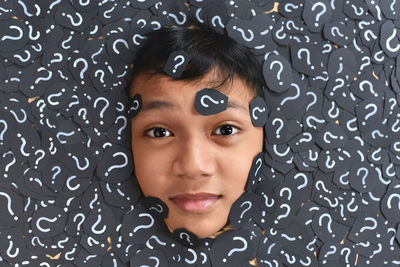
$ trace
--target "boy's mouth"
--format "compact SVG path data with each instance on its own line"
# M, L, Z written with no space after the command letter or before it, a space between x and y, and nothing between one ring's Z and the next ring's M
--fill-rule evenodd
M170 199L177 207L185 212L196 213L203 213L208 211L223 195L219 195L210 193L206 193L200 192L202 193L186 194L181 194L171 197Z

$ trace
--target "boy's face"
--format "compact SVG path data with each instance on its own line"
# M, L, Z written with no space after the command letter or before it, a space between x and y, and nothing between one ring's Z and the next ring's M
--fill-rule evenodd
M213 235L226 225L232 204L244 192L253 159L262 150L263 140L263 127L253 127L249 113L249 104L255 96L241 79L235 78L232 83L227 83L228 88L219 90L229 97L228 109L217 114L206 116L201 115L196 111L194 103L196 93L203 88L212 88L218 84L220 74L216 71L211 71L201 79L196 81L176 81L165 75L139 74L132 84L131 95L138 93L142 98L142 108L138 115L132 119L132 147L136 176L144 195L160 198L169 207L169 214L166 223L172 229L184 228L203 238Z

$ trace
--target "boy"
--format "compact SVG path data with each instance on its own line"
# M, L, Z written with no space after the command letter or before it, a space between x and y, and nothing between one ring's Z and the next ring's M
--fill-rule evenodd
M140 95L142 102L140 111L132 120L132 149L136 176L144 196L160 198L168 207L170 212L164 221L171 230L184 228L202 238L213 235L227 224L231 206L245 190L250 169L254 158L263 149L263 127L253 127L250 117L249 104L257 96L261 96L264 83L259 64L249 50L227 36L197 28L169 28L152 33L147 42L138 52L134 64L133 80L129 96ZM203 116L195 108L196 93L204 88L214 88L228 97L227 109L215 114ZM170 54L180 50L185 51L192 58L179 78L171 78L163 70Z

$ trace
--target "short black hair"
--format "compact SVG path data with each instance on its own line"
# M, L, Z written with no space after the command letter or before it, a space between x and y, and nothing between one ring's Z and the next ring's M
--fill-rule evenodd
M215 67L226 73L225 79L221 82L220 86L233 79L236 75L244 80L257 96L263 96L263 91L265 84L260 65L255 56L249 49L228 36L214 32L201 26L196 25L189 28L177 27L163 28L157 31L154 31L147 35L148 39L136 53L136 57L133 64L132 82L140 73L147 72L154 74L162 74L167 75L163 70L170 54L175 51L183 50L189 54L191 58L182 75L175 80L194 80L202 77Z

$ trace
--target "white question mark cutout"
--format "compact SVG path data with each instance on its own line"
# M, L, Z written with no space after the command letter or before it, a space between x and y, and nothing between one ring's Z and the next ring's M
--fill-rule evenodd
M302 48L297 51L297 55L298 59L302 59L302 53L306 52L306 61L307 65L311 65L310 68L312 69L316 68L312 65L311 64L310 56L310 52L309 50L305 48Z
M296 100L300 95L300 87L295 83L291 83L291 87L292 86L296 88L296 94L294 96L290 96L283 99L280 104L281 106L285 104L287 101L292 100Z
M365 105L365 109L369 109L372 108L372 111L367 114L366 115L364 118L365 121L363 123L364 126L365 124L366 119L367 120L372 116L376 114L378 109L377 105L373 103L372 103Z
M153 206L148 209L150 210L154 210L158 212L158 213L162 213L163 211L163 207L159 204L155 205L157 206ZM160 209L155 208L157 207Z
M35 167L34 168L36 169L40 161L44 158L46 153L45 152L45 151L41 149L37 149L39 150L35 151L35 155L37 155L39 153L42 155L36 159L35 163Z
M156 235L152 235L148 240L147 239L146 246L151 249L155 249L154 248L150 243L150 240L154 239L154 241L155 239L157 243L163 246L167 245L166 244L166 243L160 240Z
M263 108L255 107L252 111L252 116L254 120L258 120L258 118L255 114L255 111L259 111L257 112L261 113L265 112L265 108Z
M286 212L283 214L279 215L275 221L274 222L275 224L279 224L278 223L280 219L288 217L289 213L290 213L291 209L289 205L285 203L284 203L280 205L281 210L282 208L286 208Z
M182 232L179 234L180 239L184 240L183 239L183 236L185 236L185 240L191 245L193 246L193 244L190 240L190 237L188 233Z
M276 64L278 64L279 68L277 74L277 80L280 80L281 78L281 74L283 71L283 65L280 61L276 60L274 61L272 61L270 65L270 70L272 70L273 66ZM281 81L279 81L279 85L281 85L284 83Z
M2 131L0 133L0 145L4 144L3 143L3 141L4 135L8 128L8 125L6 121L4 120L0 120L0 124L4 125L4 127Z
M331 92L330 93L331 96L333 96L335 91L339 88L342 88L343 87L345 83L344 79L340 78L336 78L335 81L335 85L337 81L338 83L339 81L339 84L333 87Z
M322 9L321 11L317 13L316 18L315 27L318 27L319 25L319 23L318 22L321 16L326 13L327 9L327 8L324 4L320 2L317 2L311 7L311 11L315 11L315 10L318 6L323 8Z
M396 197L398 200L398 208L400 211L400 194L392 194L388 197L387 201L387 205L389 209L392 209L392 203L391 205L392 199Z
M262 159L260 158L258 158L256 162L257 169L256 170L254 175L257 176L258 172L262 165Z
M7 249L6 253L8 257L13 258L17 257L19 253L19 248L17 247L16 246L15 253L12 254L11 251L13 247L14 244L12 240L10 240L9 243L9 245ZM9 239L11 239L11 236L9 235L6 237Z
M139 230L142 229L148 229L152 227L154 223L154 219L153 218L150 214L146 213L141 213L137 216L142 217L146 217L150 218L150 223L147 225L142 225L136 226L133 230L134 234L135 233ZM130 235L132 234L131 232Z
M269 203L268 199L269 201L269 199L267 195L265 194L263 194L263 196L265 200L265 206L270 207L272 207L274 205L275 201L272 197L271 199L271 203Z
M364 167L360 168L357 171L357 176L359 176L362 170L363 172L364 170L364 175L361 180L362 182L363 188L366 188L366 179L369 173L368 169Z
M300 7L292 3L286 3L284 7L285 12L290 13L299 8Z
M236 30L240 32L242 37L246 42L250 42L254 39L254 35L253 31L249 29L247 30L249 33L249 37L247 37L245 31L241 28L236 27L238 26L233 26L233 30Z
M334 236L336 235L331 233L333 232L331 227L332 221L331 215L329 213L326 213L322 214L319 218L318 223L321 228L322 226L322 221L325 217L328 218L327 228L329 233L332 234L332 237L336 237Z
M310 142L312 139L312 134L308 132L303 132L302 136L303 135L307 136L305 137L304 137L299 140L299 142L296 142L296 145L298 145L304 142Z
M70 21L71 24L76 27L81 25L83 21L83 19L82 15L77 12L75 12L75 14L78 18L78 20L79 21L75 22L73 16L69 14L67 14L63 12L61 15L67 17Z
M307 176L303 173L297 173L294 177L295 181L296 180L300 177L302 177L304 179L304 183L298 186L297 189L299 190L307 186L308 182L308 180Z
M185 57L181 55L179 55L175 57L174 60L174 61L178 61L178 63L174 65L174 69L171 71L174 73L176 73L177 69L182 65L185 63Z
M133 43L137 46L141 45L137 40L138 38L144 40L142 39L146 39L148 38L139 34L134 34L132 38Z
M192 248L188 248L188 251L193 255L193 259L191 260L189 260L185 258L185 262L189 264L194 264L197 260L197 253Z
M324 182L322 180L318 180L315 184L315 187L320 191L321 191L321 187L320 189L319 185L323 185L321 186L323 190L323 191L329 194L333 193L332 192L326 188Z
M68 142L59 138L62 136L67 136L67 137L71 136L75 134L75 131L70 131L72 132L58 132L56 135L57 138L61 144L65 144ZM78 113L79 115L79 112ZM86 114L85 115L86 117Z
M6 35L1 38L1 41L10 40L20 40L23 36L23 30L19 27L15 25L10 25L9 28L10 30L14 29L18 31L19 34L16 36L14 36Z
M211 101L212 103L216 104L220 103L223 104L224 102L224 100L217 101L212 98L208 95L204 95L200 98L200 102L203 107L208 108L209 106L208 104L203 101L206 99L207 99Z
M97 106L98 101L102 101L101 100L105 102L106 103L104 107L102 109L100 113L100 118L104 118L104 113L107 109L109 106L110 105L109 100L104 97L100 97L96 99L94 103L94 108L98 107ZM102 125L104 124L103 120L101 120L100 123Z
M346 267L350 267L351 265L349 263L349 256L351 252L351 251L350 249L345 247L345 248L342 249L340 253L342 255L343 255L343 251L347 251L345 258L346 266Z
M118 47L116 47L118 43L122 43L126 48L127 49L129 49L129 46L126 40L122 39L118 39L114 41L112 47L113 51L117 54L120 54L120 51L116 48Z
M275 125L277 121L278 123L279 121L280 125L276 131L275 133L277 138L280 138L280 132L284 126L284 124L283 120L279 118L275 118L272 122L272 125L276 126Z
M224 25L220 16L214 16L211 20L211 22L214 28L215 27L217 26L215 21L217 20L219 25L221 28L225 28L225 25Z
M360 233L361 233L366 230L374 230L376 229L378 224L376 219L375 219L371 217L367 217L363 219L366 221L370 221L374 224L371 226L365 226L360 229ZM357 236L358 234L359 233L354 234Z
M83 166L80 165L80 162L78 157L74 155L73 155L70 153L68 153L68 156L72 157L74 159L76 166L76 168L82 171L87 170L85 169L89 168L89 161L87 157L84 157L85 163L85 165Z
M127 121L126 117L121 115L122 116L118 116L116 119L115 123L116 125L121 118L123 122L123 125L119 128L117 132L118 136L117 139L120 140L121 140L121 136L120 136L122 132L126 127L127 125Z
M248 205L248 207L244 209L240 215L240 219L242 219L244 214L249 210L252 208L252 204L251 201L247 201L243 202L240 206L241 207L246 204ZM240 220L239 221L240 223Z
M227 255L229 258L233 253L238 252L242 252L246 250L248 245L246 240L242 237L238 236L236 236L232 238L234 239L232 240L238 240L242 242L243 243L243 247L241 248L234 248L229 251ZM222 261L225 262L228 260L225 258L223 258Z
M118 156L122 156L124 158L124 162L123 163L118 165L114 165L108 168L106 174L105 172L105 176L108 176L109 174L113 169L122 168L126 167L128 164L128 158L126 154L122 152L117 152L113 154L113 158L117 157Z
M95 234L99 234L97 235L103 234L106 230L107 226L105 225L104 224L100 231L96 229L97 227L101 221L102 217L99 213L96 221L93 225L92 224L91 231Z
M379 95L373 90L373 85L370 81L366 80L364 80L360 82L359 87L360 91L364 92L364 88L365 84L367 84L369 88L369 90L371 93L372 94L376 97Z
M73 221L74 223L76 222L78 217L82 218L81 219L77 225L77 230L80 231L81 226L85 219L85 215L83 213L79 213L77 214L73 217Z
M331 28L331 35L334 36L339 35L341 37L345 36L343 35L345 34L342 34L337 26L335 26ZM345 38L346 39L348 39L347 35Z
M5 172L8 172L10 167L16 163L16 159L13 154L12 151L10 151L8 152L3 154L3 158L4 158L8 155L12 155L13 157L13 158L5 167ZM4 177L7 178L8 176L8 174L4 174Z
M80 58L76 59L73 63L73 67L76 68L78 63L83 63L83 67L79 74L80 78L83 79L84 77L84 75L88 68L88 61L87 63L86 59L82 58ZM84 84L84 81L80 82L83 84Z
M287 200L290 201L292 196L292 190L288 187L284 187L280 190L279 195L281 197L283 197L283 193L286 192L288 193Z
M55 218L50 219L46 217L41 217L37 220L36 224L37 230L38 228L41 232L45 232L45 233L50 231L52 229L50 228L44 228L40 226L41 221L51 222L52 223L56 221L57 221L57 216L53 217ZM60 215L59 216L60 218Z
M390 42L396 37L397 33L397 29L395 28L394 27L392 35L386 40L386 50L387 48L390 52L395 53L397 53L400 49L400 42L395 48L391 47Z
M323 256L325 257L329 257L327 256L335 254L337 250L336 246L332 245L328 248L332 248L332 250L327 251L327 253Z
M11 207L11 205L12 201L10 196L6 193L4 192L0 192L0 196L4 196L7 200L7 207L8 211L12 217L13 216L14 216L14 220L17 221L18 219L18 217L13 215L15 215L15 214Z
M328 135L331 139L335 140L338 139L338 138L342 140L343 138L343 136L341 136L339 137L333 134L329 131L326 131L323 136L323 139L325 143L330 144L332 141L328 139Z

